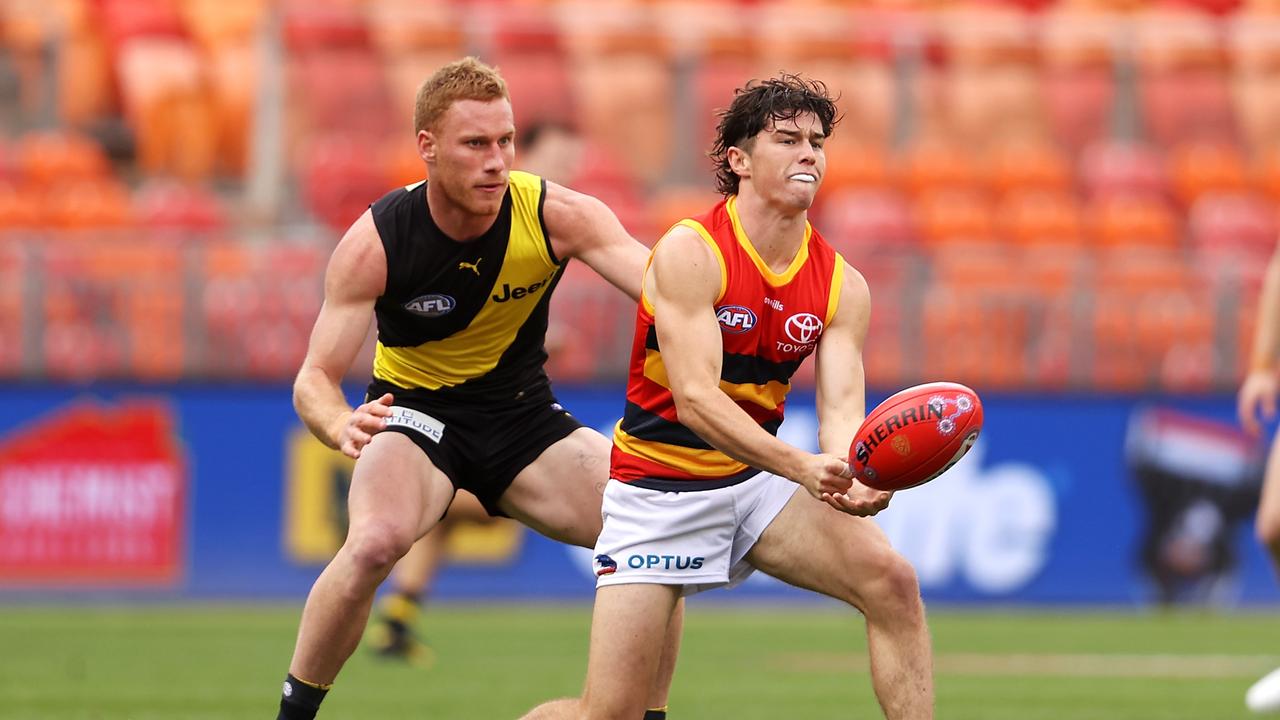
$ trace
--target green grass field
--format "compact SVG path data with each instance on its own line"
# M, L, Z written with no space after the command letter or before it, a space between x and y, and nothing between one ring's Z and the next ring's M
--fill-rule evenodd
M1251 717L1241 705L1245 689L1258 676L1280 664L1280 615L976 612L934 610L931 615L937 665L938 717L944 720L1226 720ZM160 606L137 608L6 608L0 611L0 717L30 720L271 718L291 650L299 607ZM543 699L578 692L584 671L589 607L442 606L431 608L429 635L439 659L430 671L376 661L361 650L348 665L320 715L326 719L458 719L513 718ZM870 689L861 620L824 604L759 610L697 602L690 605L683 650L672 696L672 718L801 719L880 717Z

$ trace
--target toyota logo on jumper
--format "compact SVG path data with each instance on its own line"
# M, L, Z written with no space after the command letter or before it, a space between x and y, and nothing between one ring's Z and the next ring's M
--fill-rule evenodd
M795 342L804 345L814 342L823 330L823 322L815 315L808 313L799 313L788 318L785 324L785 331L788 337Z

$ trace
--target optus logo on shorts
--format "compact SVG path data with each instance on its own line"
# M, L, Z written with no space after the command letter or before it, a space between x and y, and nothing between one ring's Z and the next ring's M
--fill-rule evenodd
M680 556L651 554L647 555L634 554L627 558L627 566L632 569L695 570L702 568L706 558L699 556Z
M737 334L745 332L753 328L758 320L752 309L737 305L727 305L716 308L716 317L722 329L726 332Z

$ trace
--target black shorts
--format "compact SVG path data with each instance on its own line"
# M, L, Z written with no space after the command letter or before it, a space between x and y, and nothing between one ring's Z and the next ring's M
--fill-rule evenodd
M499 499L522 470L536 460L544 450L583 426L558 403L548 387L499 402L489 401L473 403L441 402L426 390L407 390L376 380L369 387L368 397L375 398L389 391L394 397L393 406L412 410L400 424L389 425L383 432L398 432L409 437L450 480L455 488L467 490L476 496L491 516L506 516L498 508Z

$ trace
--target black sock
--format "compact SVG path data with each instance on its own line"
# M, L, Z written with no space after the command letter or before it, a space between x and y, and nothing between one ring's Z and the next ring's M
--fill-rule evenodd
M667 707L666 706L656 709L651 709L647 710L642 720L666 720L667 716Z
M283 687L280 709L277 720L313 720L323 699L331 686L312 683L299 679L289 673Z

